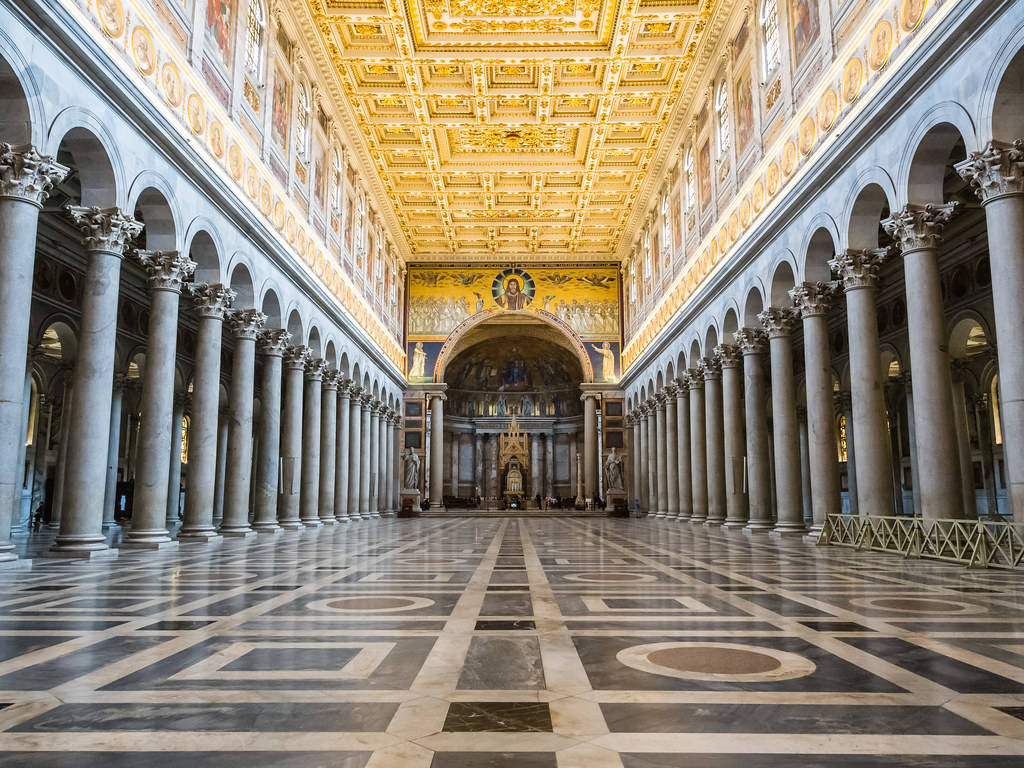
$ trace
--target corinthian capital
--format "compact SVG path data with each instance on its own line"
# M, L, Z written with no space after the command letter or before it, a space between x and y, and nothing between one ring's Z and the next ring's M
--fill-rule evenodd
M50 190L67 176L70 169L58 163L50 156L39 155L31 145L12 145L0 142L0 198L15 198L40 206L47 198Z
M734 344L722 344L715 347L714 352L716 358L719 364L722 369L738 367L742 362L742 356L738 345Z
M769 339L787 337L791 334L796 324L798 317L797 311L792 308L769 307L757 315Z
M260 311L252 309L234 311L228 316L227 321L230 331L237 340L255 340L266 320L266 316Z
M876 287L880 267L889 254L889 250L885 248L878 249L849 249L835 256L829 263L832 272L838 276L844 290L851 290Z
M223 319L226 312L231 306L237 295L234 291L221 284L197 283L188 284L188 290L191 295L194 307L199 317L206 318Z
M88 207L67 205L64 210L75 225L83 232L83 244L87 251L100 251L121 256L131 241L141 233L143 224L126 215L118 208L101 208L96 206Z
M704 387L704 364L699 360L693 368L688 369L687 373L689 390L702 390Z
M701 367L705 381L720 379L722 374L722 366L720 361L713 356L703 358Z
M901 210L893 213L889 218L882 221L881 225L887 233L899 242L903 253L916 250L937 248L941 240L941 234L945 225L956 211L959 203L953 202L942 205L920 205L909 203Z
M313 358L311 357L307 359L305 366L305 379L308 381L321 381L324 371L325 361L321 358Z
M743 355L756 354L761 354L765 351L766 343L766 337L764 331L759 328L741 328L734 335L736 343Z
M257 341L258 348L261 354L267 356L282 357L292 337L287 330L281 329L265 329L260 332Z
M148 251L140 250L133 253L134 257L146 272L150 289L155 290L160 290L180 292L184 281L194 273L197 264L187 256L182 255L177 251Z
M830 307L836 291L836 284L832 282L802 282L789 291L789 295L796 309L802 318L825 315Z
M981 152L972 152L967 159L955 165L955 170L970 186L983 203L1005 195L1024 194L1024 139L1018 139L1010 143L994 140L990 141Z
M285 348L283 355L283 363L285 368L295 370L305 370L306 364L310 356L309 348L303 345L296 345Z
M341 377L341 372L334 370L327 370L323 372L322 380L323 382L323 389L329 391L337 391Z

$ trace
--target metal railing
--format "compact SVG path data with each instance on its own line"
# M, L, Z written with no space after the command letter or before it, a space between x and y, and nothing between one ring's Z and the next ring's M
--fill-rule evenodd
M845 514L828 515L818 542L819 546L829 544L857 549L901 554L905 557L927 558L963 564L974 567L1019 568L1024 560L1024 524L997 520L926 519L918 517L874 516L861 516Z

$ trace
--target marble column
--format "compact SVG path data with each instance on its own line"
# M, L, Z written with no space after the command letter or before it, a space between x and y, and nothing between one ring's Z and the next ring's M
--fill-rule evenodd
M233 311L227 318L228 326L236 342L233 355L227 452L224 504L224 512L219 531L223 536L244 537L255 534L249 523L250 496L253 459L253 418L256 339L266 320L266 315L256 310L249 309Z
M387 406L383 401L379 407L378 432L378 458L377 503L375 507L376 517L380 517L387 512L386 504L387 488Z
M597 409L598 394L589 392L585 392L582 396L584 403L584 486L585 498L592 500L597 492L598 488L597 478L598 460Z
M362 433L362 388L354 383L350 388L349 447L349 459L348 514L350 519L357 520L362 519L359 502L361 481L360 476L363 448L361 437Z
M692 511L690 518L691 523L702 524L706 521L708 514L707 452L706 437L705 388L704 368L701 362L688 371L690 416L691 491Z
M980 151L971 153L966 160L956 165L957 172L968 181L985 208L988 246L991 268L995 329L999 352L999 385L1003 446L1009 500L1015 521L1024 518L1024 311L1024 262L1020 251L1024 238L1024 138L1009 143L993 139Z
M799 435L796 413L794 370L791 335L797 320L796 311L791 308L770 307L758 316L768 336L771 367L772 416L777 512L777 522L772 534L781 535L802 534L806 531L802 511L802 483L800 473Z
M431 419L431 475L430 504L432 509L444 508L443 495L443 402L448 398L442 393L433 393L430 397Z
M106 452L96 448L107 444L113 379L120 271L124 250L142 230L142 224L115 208L106 209L68 206L67 211L76 227L81 230L88 262L81 293L82 301L77 350L72 382L74 401L69 432L60 529L51 551L56 555L85 557L107 549L102 527L106 466ZM12 411L13 431L20 415L25 355L23 348L19 354L16 405ZM11 497L11 488L0 488L0 497L5 505ZM3 531L9 530L10 514L4 512ZM166 461L161 469L166 484ZM5 325L4 335L14 332ZM12 472L9 463L3 471ZM4 482L9 483L8 475L4 475Z
M545 485L544 496L549 498L554 496L555 478L554 455L554 434L550 433L545 436L544 444L545 456L545 469L544 473Z
M651 450L650 419L650 406L646 402L641 404L639 408L640 436L640 447L641 469L640 477L641 503L648 515L655 515L657 511L656 505L652 505L651 462L650 454Z
M632 476L630 508L633 509L638 500L642 509L646 511L646 499L643 493L642 475L644 470L641 454L642 450L641 425L643 417L635 407L629 416L628 422L632 425L632 460L633 471ZM575 453L573 441L570 445L570 455L569 460L570 466L574 466ZM570 471L570 488L572 488L572 471Z
M474 434L474 479L478 489L477 493L481 496L486 496L484 465L484 438L482 434Z
M812 492L810 466L808 428L808 415L806 407L798 406L797 411L801 476L801 486L802 516L806 524L810 521L813 527Z
M305 367L302 418L300 489L299 505L301 524L307 528L315 528L321 525L319 510L320 452L321 434L321 408L324 365L324 360L319 359L308 359Z
M104 497L103 529L107 530L115 525L117 493L117 482L121 434L122 408L125 384L125 377L119 374L115 375L111 406L110 429L108 443L106 483ZM40 396L37 420L41 417L44 396Z
M300 515L303 427L304 382L306 365L309 360L309 349L303 345L296 345L285 349L283 356L283 368L284 396L281 423L278 500L277 505L279 526L287 530L297 530L303 527Z
M257 344L258 350L263 359L259 437L260 450L256 470L256 488L255 492L253 529L262 534L276 534L283 531L277 520L281 432L282 359L292 336L284 329L266 329L260 333Z
M213 513L213 523L218 529L223 517L226 469L227 463L227 451L229 428L229 416L227 412L219 411L219 420L217 432L217 461L216 468Z
M654 405L656 454L655 469L655 476L657 492L657 517L665 517L667 512L668 477L667 462L666 394L663 390L656 395Z
M171 427L171 436L170 443L171 447L167 486L166 507L166 525L169 530L179 522L179 514L183 519L182 498L182 466L181 453L184 430L183 425L188 406L188 394L177 394L174 399L174 406Z
M859 514L857 499L857 466L855 450L855 433L853 427L852 396L850 392L845 390L838 393L835 400L837 410L844 416L846 427L846 459L848 498L849 510L851 514Z
M69 435L73 419L73 391L70 381L70 377L66 377L64 384L61 402L59 443L58 447L53 500L51 507L51 518L47 527L59 528L64 504L63 502L68 447L70 440ZM135 417L134 409L128 416L129 432L129 443L136 431L134 427ZM137 381L128 381L125 388L131 390L131 399L135 401L138 389Z
M978 517L977 501L974 483L974 471L968 423L968 407L964 379L965 361L956 360L952 367L952 409L957 445L958 468L960 479L962 509L964 518L973 519ZM913 487L918 488L916 482Z
M224 316L237 294L221 284L196 283L189 286L195 315L198 320L195 345L189 454L190 463L183 522L177 537L183 540L209 541L218 538L213 522L217 493L219 459L218 450L221 355Z
M539 493L539 489L542 483L541 472L541 455L542 451L541 444L540 435L536 433L529 436L530 446L530 482L529 495L532 497Z
M666 516L674 519L679 516L679 472L678 449L677 385L670 383L665 386L665 430L666 502Z
M746 472L746 447L743 404L744 393L743 358L740 348L735 344L721 344L714 351L722 369L722 410L723 414L726 517L723 527L741 529L749 523L749 517Z
M387 469L386 475L387 481L386 517L393 517L398 511L397 487L399 462L398 458L399 432L399 415L394 411L389 411L386 423L387 427L387 439L386 443Z
M350 460L349 453L351 404L350 403L351 383L350 379L340 379L338 383L338 396L336 426L336 446L335 497L335 515L337 522L342 523L350 522L349 513L349 472Z
M887 249L870 250L848 250L829 261L833 272L839 275L846 294L853 425L857 441L857 498L860 514L892 515L894 506L889 437L882 379L876 308L878 271L887 254Z
M910 453L913 513L918 516L922 515L919 485L916 480L919 474L917 462L916 439L916 429L913 410L913 396L912 377L910 371L904 371L899 378L902 382L907 411L907 428Z
M360 415L360 431L362 436L359 477L359 513L364 520L373 518L370 505L371 493L371 485L374 481L371 471L372 462L371 458L374 453L375 445L375 440L371 431L371 412L374 407L374 399L371 394L364 392L360 399L361 410ZM438 462L437 467L442 470L442 465ZM438 442L440 445L440 433L438 433Z
M706 525L721 525L726 520L726 495L724 435L722 401L722 371L720 361L713 356L704 358L705 387L704 391L705 407L706 463L706 477L708 488L708 497Z
M32 146L0 143L0 330L0 472L0 563L17 559L10 535L13 520L19 515L20 498L15 502L22 467L17 466L17 458L24 446L21 426L28 347L28 340L39 212L53 186L65 178L69 169L55 161L52 157L39 155ZM93 545L96 539L81 542L68 541L68 545L77 544ZM96 532L101 531L103 515L100 511ZM100 454L105 477L106 458ZM98 470L93 480L99 481ZM106 483L98 483L105 490ZM111 378L113 361L111 352Z
M833 284L822 282L805 282L794 287L789 293L802 320L807 410L807 452L808 456L812 521L810 532L814 536L820 532L828 515L841 513L841 497L837 451L837 440L827 316L835 290Z
M657 429L657 401L652 397L646 404L647 429L644 438L647 449L646 453L647 479L647 493L649 514L657 517L661 507L661 502L658 496L657 478L658 460Z
M913 480L920 491L923 516L927 519L963 518L964 513L961 477L959 470L950 365L938 260L942 229L957 208L955 202L941 206L909 204L882 222L882 226L896 241L902 250L907 304L908 339L911 367L916 383L913 401L918 474Z
M485 455L485 472L486 486L485 495L492 499L497 497L498 493L497 468L497 441L495 436L491 435L484 435L485 443L484 447Z
M689 384L689 377L685 374L676 379L677 391L676 397L677 437L677 458L679 511L678 520L689 520L693 513L691 444L690 437L690 421Z
M383 405L378 399L371 404L370 413L370 472L369 509L371 518L379 518L379 504L381 479L380 470L380 420L383 410Z
M336 457L338 386L340 374L332 370L323 374L321 398L320 433L320 451L318 511L321 524L333 526L336 522L335 503Z
M744 400L746 443L749 522L744 530L751 531L768 531L773 527L771 473L768 439L768 420L766 410L765 376L763 362L766 345L764 332L759 328L743 328L734 335L743 358L744 384Z

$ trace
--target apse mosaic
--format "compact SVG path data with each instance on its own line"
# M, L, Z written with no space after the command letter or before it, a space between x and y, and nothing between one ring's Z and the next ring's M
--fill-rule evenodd
M411 381L429 381L444 341L464 325L484 315L498 318L505 312L534 314L580 338L589 357L597 381L616 381L619 374L620 333L619 274L615 265L530 268L471 265L467 267L411 266L409 273L407 324L408 376Z

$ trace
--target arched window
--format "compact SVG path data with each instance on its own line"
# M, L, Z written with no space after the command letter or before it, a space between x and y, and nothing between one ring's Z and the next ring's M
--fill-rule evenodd
M685 203L688 211L692 211L696 203L696 182L694 168L694 161L692 149L688 149L685 156L684 165L685 189Z
M731 129L728 99L728 91L724 79L719 85L716 98L716 108L718 116L718 148L719 158L723 158L729 149Z
M257 79L261 78L265 45L266 16L263 0L250 0L247 28L246 49L246 67Z
M765 0L762 6L761 13L762 45L764 73L765 77L777 67L780 62L779 32L777 0Z
M300 83L298 87L298 101L296 119L296 148L299 155L305 155L308 142L311 106L309 92L308 88L305 83Z

